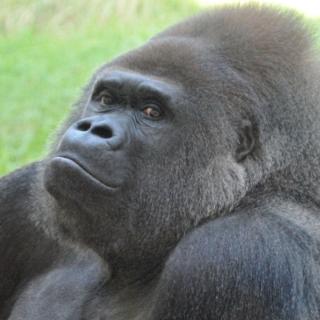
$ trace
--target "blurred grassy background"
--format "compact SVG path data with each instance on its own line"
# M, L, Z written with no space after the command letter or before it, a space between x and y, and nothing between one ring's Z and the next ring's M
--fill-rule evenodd
M0 9L0 175L11 171L24 164L41 158L47 151L48 138L67 113L70 106L80 94L81 88L98 66L115 56L146 41L152 35L174 22L200 10L202 0L163 0L159 1L141 0L70 0L63 1L50 0L1 0Z
M1 0L0 9L0 175L8 172L22 165L40 158L46 153L48 137L64 118L70 106L79 95L82 87L87 81L94 70L103 63L122 52L139 45L166 26L196 11L199 7L190 0L175 1L171 0L160 1L138 0L72 0L61 1L51 0Z

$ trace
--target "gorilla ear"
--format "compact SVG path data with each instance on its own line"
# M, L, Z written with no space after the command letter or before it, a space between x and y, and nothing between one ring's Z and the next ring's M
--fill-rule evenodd
M236 151L236 153L235 158L237 162L240 162L244 160L248 155L252 153L256 143L254 133L253 127L251 122L247 120L243 120L240 126L239 135L239 145Z

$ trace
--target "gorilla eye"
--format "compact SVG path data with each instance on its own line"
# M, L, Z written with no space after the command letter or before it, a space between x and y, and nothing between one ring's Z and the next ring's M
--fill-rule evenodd
M162 113L157 106L152 105L148 105L144 107L143 112L145 115L151 118L156 119L160 118L162 115Z
M98 99L99 103L103 106L107 106L113 103L114 101L113 96L108 92L103 92L99 95Z

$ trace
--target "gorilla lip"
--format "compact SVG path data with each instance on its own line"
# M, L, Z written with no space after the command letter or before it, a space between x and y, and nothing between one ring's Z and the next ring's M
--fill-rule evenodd
M107 184L96 177L81 164L76 160L68 156L62 155L58 155L60 156L55 156L52 160L57 159L55 160L60 160L74 167L76 166L79 171L80 169L82 173L89 179L93 180L95 183L103 188L113 191L115 191L119 189L120 188L116 186L112 186Z

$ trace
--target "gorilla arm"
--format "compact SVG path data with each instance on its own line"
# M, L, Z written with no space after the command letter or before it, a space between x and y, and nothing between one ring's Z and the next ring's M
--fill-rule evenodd
M69 315L76 319L80 317L81 306L93 289L108 279L108 271L105 263L92 251L72 248L67 243L63 244L48 237L41 228L37 227L31 215L40 208L35 208L37 202L33 200L31 190L34 186L36 176L42 165L41 163L35 163L1 179L0 184L0 254L1 258L0 265L0 319L17 319L65 319Z
M30 216L33 210L30 192L31 187L34 182L37 170L41 164L37 163L19 170L5 177L0 180L0 254L1 258L0 265L0 305L1 315L6 314L6 305L11 303L7 299L13 299L13 295L21 288L21 284L26 282L42 271L49 267L57 257L59 249L57 244L53 241L48 239L42 231L38 230L30 219Z
M66 262L66 261L42 274L31 281L29 283L20 294L11 311L9 320L17 320L21 319L28 320L55 319L53 320L74 319L81 319L81 313L84 306L104 283L108 278L108 271L105 264L92 251L88 251L84 254L80 254Z
M320 219L315 218L315 213L288 202L277 203L272 199L273 205L267 201L261 207L236 212L232 215L208 222L194 230L180 242L167 262L156 291L155 305L151 319L168 320L174 315L174 319L208 319L231 320L257 319L262 320L271 319L312 320L320 318L320 310L319 240L319 234L316 239L311 229L315 231Z

